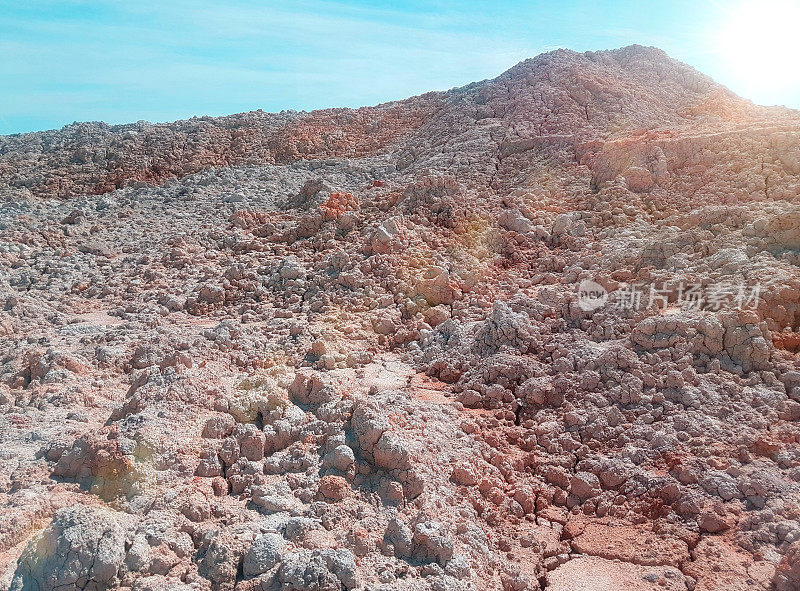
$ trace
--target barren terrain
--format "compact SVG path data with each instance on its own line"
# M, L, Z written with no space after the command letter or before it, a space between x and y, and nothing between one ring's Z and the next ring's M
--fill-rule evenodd
M755 106L655 48L633 47L585 54L561 50L524 61L495 79L369 108L271 114L260 112L159 124L76 123L59 130L0 138L0 590L252 591L521 591L800 590L800 111Z

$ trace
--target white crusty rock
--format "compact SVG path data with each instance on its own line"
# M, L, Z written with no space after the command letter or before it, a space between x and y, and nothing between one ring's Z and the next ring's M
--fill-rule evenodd
M85 506L77 506L58 510L51 523L29 543L19 560L11 587L15 591L52 591L69 587L97 591L116 588L119 583L119 577L126 553L126 524L131 521L127 516L110 510Z

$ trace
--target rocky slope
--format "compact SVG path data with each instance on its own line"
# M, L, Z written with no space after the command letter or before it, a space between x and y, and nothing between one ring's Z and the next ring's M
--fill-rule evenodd
M493 80L371 108L271 115L259 112L165 124L74 124L61 130L0 138L0 442L0 589L363 590L800 589L800 203L800 112L754 106L654 48L633 47L598 53L553 52L519 64Z

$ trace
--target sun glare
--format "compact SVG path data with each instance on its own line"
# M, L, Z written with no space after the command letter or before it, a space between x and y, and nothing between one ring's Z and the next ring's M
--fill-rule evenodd
M800 1L766 0L757 2L750 1L733 3L724 7L725 15L715 43L729 72L730 79L736 81L739 92L758 102L769 101L769 97L779 95L783 91L800 86L800 69L797 64L800 59Z

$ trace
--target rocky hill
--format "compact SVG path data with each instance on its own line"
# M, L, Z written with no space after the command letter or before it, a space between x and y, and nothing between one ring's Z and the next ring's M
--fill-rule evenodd
M754 105L655 48L634 47L584 54L561 50L526 60L494 79L375 107L272 114L258 112L161 124L77 123L58 130L0 138L0 589L251 590L674 590L799 589L800 573L800 112Z

